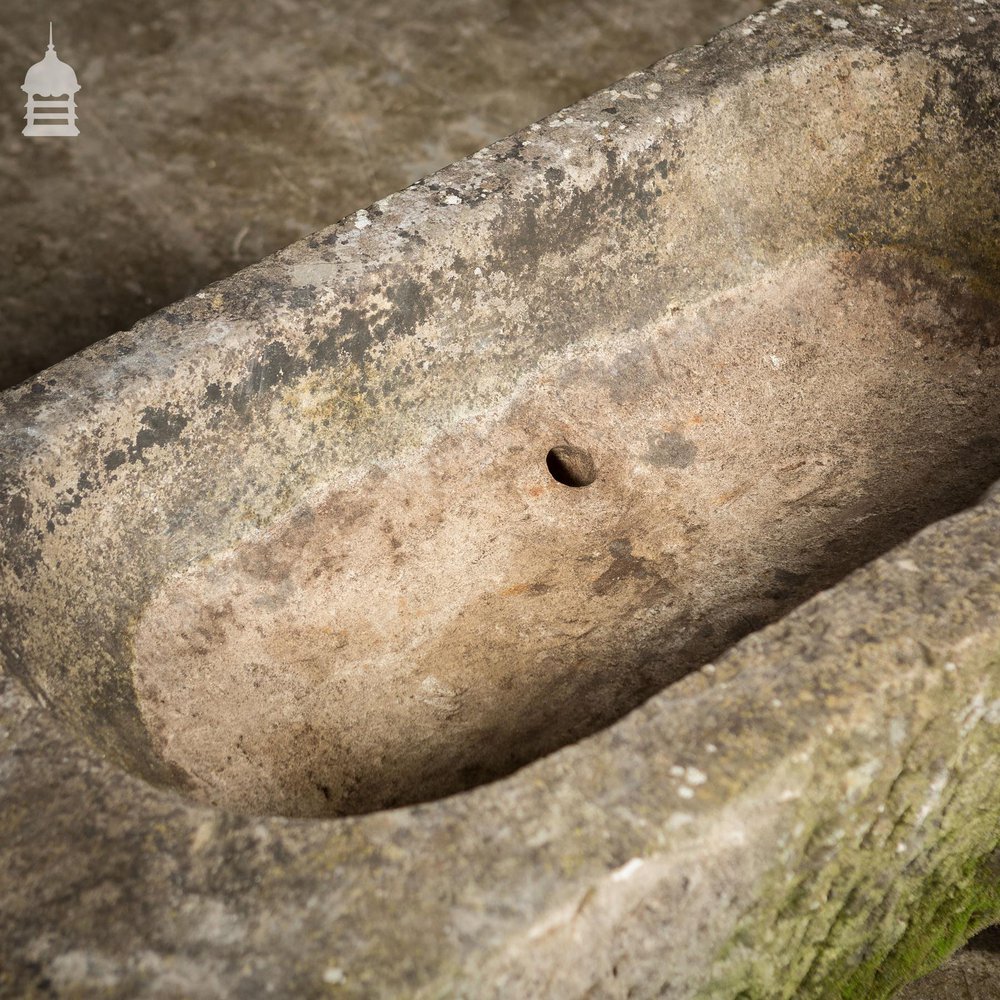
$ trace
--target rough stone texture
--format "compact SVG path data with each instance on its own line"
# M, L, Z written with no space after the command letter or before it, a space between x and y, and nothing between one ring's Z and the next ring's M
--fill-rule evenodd
M4 0L0 14L0 76L6 86L0 125L0 256L7 263L0 277L0 388L13 385L81 348L359 208L685 45L693 44L763 5L759 0L619 0L608 5L589 0L274 0L234 7L223 0L114 0ZM43 52L52 18L60 54L76 68L84 88L78 97L82 135L72 143L29 143L21 136L24 72Z
M1000 927L992 927L980 934L939 969L920 980L904 988L899 995L899 1000L982 1000L996 1000L1000 986L998 982L997 970L1000 965Z
M643 496L675 496L702 512L713 477L751 491L716 501L721 508L746 496L791 525L787 541L812 575L748 582L759 566L784 568L766 531L716 572L766 599L729 641L866 560L864 525L875 517L884 544L969 503L993 475L998 220L997 15L940 4L827 5L781 3L699 49L669 59L137 325L4 396L1 822L0 986L12 995L447 996L884 997L998 915L1000 501L994 496L925 530L680 679L615 723L644 687L615 703L598 684L602 729L496 782L412 807L329 820L247 815L190 801L222 788L227 803L287 812L319 811L230 792L214 771L205 782L149 685L194 654L177 609L247 571L265 600L233 622L253 629L284 578L295 594L308 519L331 517L330 494L376 502L409 474L449 476L452 509L511 514L472 548L484 557L517 552L514 511L544 543L533 569L552 559L551 525L570 522L562 504L613 501L638 517ZM702 552L665 532L652 551L636 551L654 514L644 514L637 535L600 533L586 585L607 582L611 608L592 612L600 628L652 610L642 660L676 677L671 593L646 591ZM603 474L581 491L547 484L546 451L581 426ZM829 459L766 475L762 434L780 451L803 449L812 399L829 415ZM519 405L538 448L501 476ZM252 672L214 693L239 716ZM392 555L373 541L356 556L371 577ZM716 413L709 380L696 374L714 362L730 408ZM514 607L527 608L538 575L512 579ZM571 390L618 386L620 399L575 402ZM726 419L745 428L747 447L728 454ZM330 784L330 812L366 808ZM429 710L449 716L452 694L433 687ZM873 387L884 393L884 434L867 404ZM171 620L179 627L168 657L142 659L166 639ZM546 409L545 379L565 391L565 408ZM230 626L214 624L204 648L231 643ZM547 509L520 504L536 476ZM613 673L581 646L581 672ZM466 463L434 466L455 440ZM574 688L544 697L576 710ZM326 739L316 726L300 738L303 751ZM274 660L294 676L296 646ZM323 671L352 667L325 649ZM677 426L706 410L710 425ZM376 728L390 697L369 712Z
M444 795L489 780L607 725L667 685L927 523L972 503L1000 473L1000 320L993 302L968 294L965 280L940 283L896 252L824 255L778 269L633 334L580 346L518 381L499 412L464 420L432 444L351 484L331 484L277 527L219 551L164 584L134 627L136 694L158 753L189 775L198 798L250 812L325 815L376 809ZM543 459L547 445L568 435L587 442L600 464L600 485L577 493L553 479ZM291 392L293 413L324 414L334 405L309 377L306 398Z

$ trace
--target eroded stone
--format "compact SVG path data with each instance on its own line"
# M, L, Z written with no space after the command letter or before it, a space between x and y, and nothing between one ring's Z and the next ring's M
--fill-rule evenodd
M3 678L0 684L1 987L17 996L45 979L71 995L291 995L788 997L885 996L997 915L1000 504L982 493L996 475L997 15L915 3L813 6L783 1L698 50L683 53L481 152L79 355L3 398ZM556 440L587 442L600 474L585 490L553 482L544 455Z

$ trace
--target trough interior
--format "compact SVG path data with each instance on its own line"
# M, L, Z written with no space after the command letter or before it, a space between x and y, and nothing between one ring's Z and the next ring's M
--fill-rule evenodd
M690 307L668 312L640 329L569 348L523 378L501 407L460 422L426 448L309 497L285 520L167 579L136 627L134 676L141 712L160 756L187 775L195 797L241 811L313 816L357 813L444 796L486 782L605 726L699 665L926 525L969 504L1000 474L998 312L983 277L911 248L813 250ZM553 478L549 451L563 444L589 452L598 473L592 485L573 488ZM293 390L310 405L307 381Z

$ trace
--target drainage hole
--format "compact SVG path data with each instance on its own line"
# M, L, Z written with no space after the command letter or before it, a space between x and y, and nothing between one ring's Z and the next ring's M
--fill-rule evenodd
M572 487L584 487L593 483L597 476L597 468L591 455L587 450L567 444L557 446L551 449L546 456L546 465L553 478L561 484Z

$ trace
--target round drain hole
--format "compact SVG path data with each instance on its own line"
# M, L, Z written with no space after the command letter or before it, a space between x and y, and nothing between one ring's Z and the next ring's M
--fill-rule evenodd
M546 465L553 478L561 484L576 488L588 486L594 482L597 477L597 468L591 455L587 450L567 444L554 447L546 455Z

